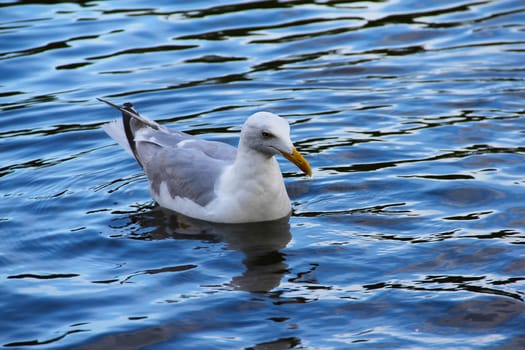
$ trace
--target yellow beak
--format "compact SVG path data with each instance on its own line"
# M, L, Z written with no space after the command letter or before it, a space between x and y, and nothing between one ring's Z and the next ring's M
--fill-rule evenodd
M286 152L281 152L281 153L285 158L293 163L307 175L312 177L312 171L310 166L307 160L294 148L293 149L292 154L284 153Z

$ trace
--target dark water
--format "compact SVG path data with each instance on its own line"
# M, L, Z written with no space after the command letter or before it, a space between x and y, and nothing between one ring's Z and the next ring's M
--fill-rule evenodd
M0 346L7 348L134 349L525 349L525 3L521 1L267 1L256 2L198 1L99 1L73 2L3 1L0 5L0 296ZM295 207L290 220L266 225L227 226L185 221L153 207L141 168L104 134L99 125L118 116L95 99L101 96L117 103L131 101L145 115L182 130L235 144L240 125L251 112L268 109L289 119L297 148L312 162L314 178L302 178L291 164L280 160Z

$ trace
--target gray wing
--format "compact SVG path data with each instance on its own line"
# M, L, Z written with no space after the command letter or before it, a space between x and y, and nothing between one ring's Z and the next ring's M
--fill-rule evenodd
M203 140L198 138L178 131L156 130L147 128L136 134L135 138L138 160L143 166L151 185L152 191L159 193L161 184L165 182L172 197L178 196L190 199L200 205L204 206L215 198L214 189L215 183L223 169L234 161L237 149L229 145L221 142Z

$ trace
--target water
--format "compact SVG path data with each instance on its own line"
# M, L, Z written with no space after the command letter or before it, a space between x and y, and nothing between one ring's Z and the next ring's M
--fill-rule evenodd
M0 174L1 178L0 203L0 345L6 348L110 349L525 349L525 255L523 251L525 219L525 6L522 1L495 1L263 1L257 2L197 1L174 3L160 1L2 2L0 12ZM99 125L119 115L95 99L100 96L117 103L132 102L140 112L171 127L234 144L242 121L254 111L266 110L281 114L292 124L292 138L315 170L312 180L301 176L291 164L279 158L295 209L289 220L266 225L228 226L186 221L153 207L145 178L134 161L105 135Z

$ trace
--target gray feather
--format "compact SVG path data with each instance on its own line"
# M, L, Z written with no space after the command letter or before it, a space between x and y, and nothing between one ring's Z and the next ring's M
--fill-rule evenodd
M142 116L134 110L131 104L121 107L107 101L100 99L99 100L121 111L126 118L121 125L128 123L130 132L125 135L129 143L130 150L138 162L143 168L150 182L152 192L159 194L162 183L166 183L171 197L177 197L188 198L203 207L215 198L214 186L223 169L234 162L237 151L235 147L219 142L203 140L183 132L172 130ZM118 124L107 128L111 136ZM116 138L122 143L123 135Z
M170 133L150 129L141 135L140 139L136 140L138 161L143 164L145 172L150 181L151 190L159 194L161 183L165 182L172 197L177 196L190 199L203 207L215 198L214 189L215 181L226 166L234 162L236 152L235 148L223 143L203 140L181 132L174 131Z

